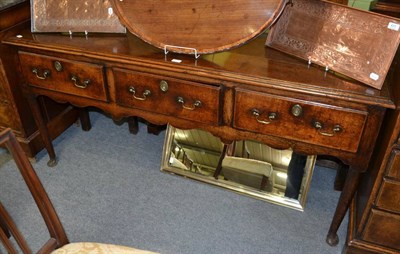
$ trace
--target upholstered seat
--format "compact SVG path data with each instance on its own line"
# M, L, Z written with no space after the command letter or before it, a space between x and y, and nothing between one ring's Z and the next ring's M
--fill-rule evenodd
M147 251L128 247L109 244L105 244L88 242L74 243L69 243L67 236L55 209L35 171L11 130L8 129L0 133L0 146L5 146L10 151L21 174L33 197L47 227L50 238L44 244L41 248L38 253L45 254L153 254L156 252ZM30 247L8 211L0 201L0 240L7 252L11 254L23 253L24 254L32 254ZM19 247L20 251L14 246L15 242ZM16 203L19 200L15 199Z
M52 252L51 254L155 254L155 252L147 251L119 245L107 244L88 242L81 242L79 243L71 243L64 246Z

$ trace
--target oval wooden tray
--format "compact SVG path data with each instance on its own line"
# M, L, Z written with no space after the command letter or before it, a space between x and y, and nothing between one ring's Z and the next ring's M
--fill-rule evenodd
M196 49L198 54L211 53L226 50L244 43L260 34L274 22L280 14L285 6L286 0L249 0L245 1L235 0L214 1L200 0L175 0L157 1L119 0L112 0L114 10L118 16L122 24L126 26L129 31L145 41L159 48L164 49L166 45L168 50L179 53L186 53L193 54L194 50L186 49L181 47L191 48Z

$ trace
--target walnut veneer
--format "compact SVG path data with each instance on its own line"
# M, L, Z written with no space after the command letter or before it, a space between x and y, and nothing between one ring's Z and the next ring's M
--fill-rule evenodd
M296 153L334 156L351 167L326 239L333 246L338 242L336 233L357 188L361 173L366 171L386 108L395 108L392 100L390 74L381 91L366 86L358 82L339 76L315 66L309 66L303 61L265 47L265 36L260 37L245 45L231 51L205 55L195 60L193 56L172 54L164 55L163 51L149 45L130 34L122 35L110 35L68 36L53 34L31 34L28 27L11 31L2 42L19 55L19 69L24 77L23 89L34 109L38 107L36 97L46 96L61 102L69 102L78 107L93 106L107 112L116 119L136 116L158 125L169 123L181 129L200 128L209 131L228 144L234 140L258 140L278 149L293 149ZM51 162L56 163L55 153L40 111L35 109L35 118L40 125L40 130L47 147Z
M32 158L44 147L43 142L40 136L27 101L23 96L17 84L20 82L20 76L18 72L15 72L15 61L16 55L9 51L2 45L0 45L0 130L7 128L11 128L16 135L23 149L28 156ZM40 102L40 107L45 114L46 121L49 125L51 137L54 138L73 123L77 118L77 113L69 106L61 105L48 99L42 99ZM0 11L0 40L6 36L8 30L15 26L20 25L29 21L30 17L29 0Z

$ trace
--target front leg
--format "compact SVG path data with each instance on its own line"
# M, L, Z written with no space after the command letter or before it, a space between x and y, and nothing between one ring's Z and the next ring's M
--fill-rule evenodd
M338 229L348 209L358 187L359 182L361 174L358 170L352 169L351 166L347 175L343 189L338 202L334 216L332 220L330 228L327 235L326 242L331 246L336 246L339 241L337 234Z
M47 164L49 167L53 167L57 165L56 154L55 156L54 148L52 144L49 132L47 126L40 108L38 100L38 96L32 95L30 95L26 97L28 97L28 101L32 111L34 119L36 123L43 141L43 142L48 153L50 158Z

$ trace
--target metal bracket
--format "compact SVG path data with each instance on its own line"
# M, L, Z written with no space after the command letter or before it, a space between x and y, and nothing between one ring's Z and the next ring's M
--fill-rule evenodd
M164 52L166 56L169 53L168 48L174 48L181 49L190 50L194 52L194 56L196 60L197 59L201 56L197 53L197 49L193 48L179 46L169 45L165 45L164 48Z

